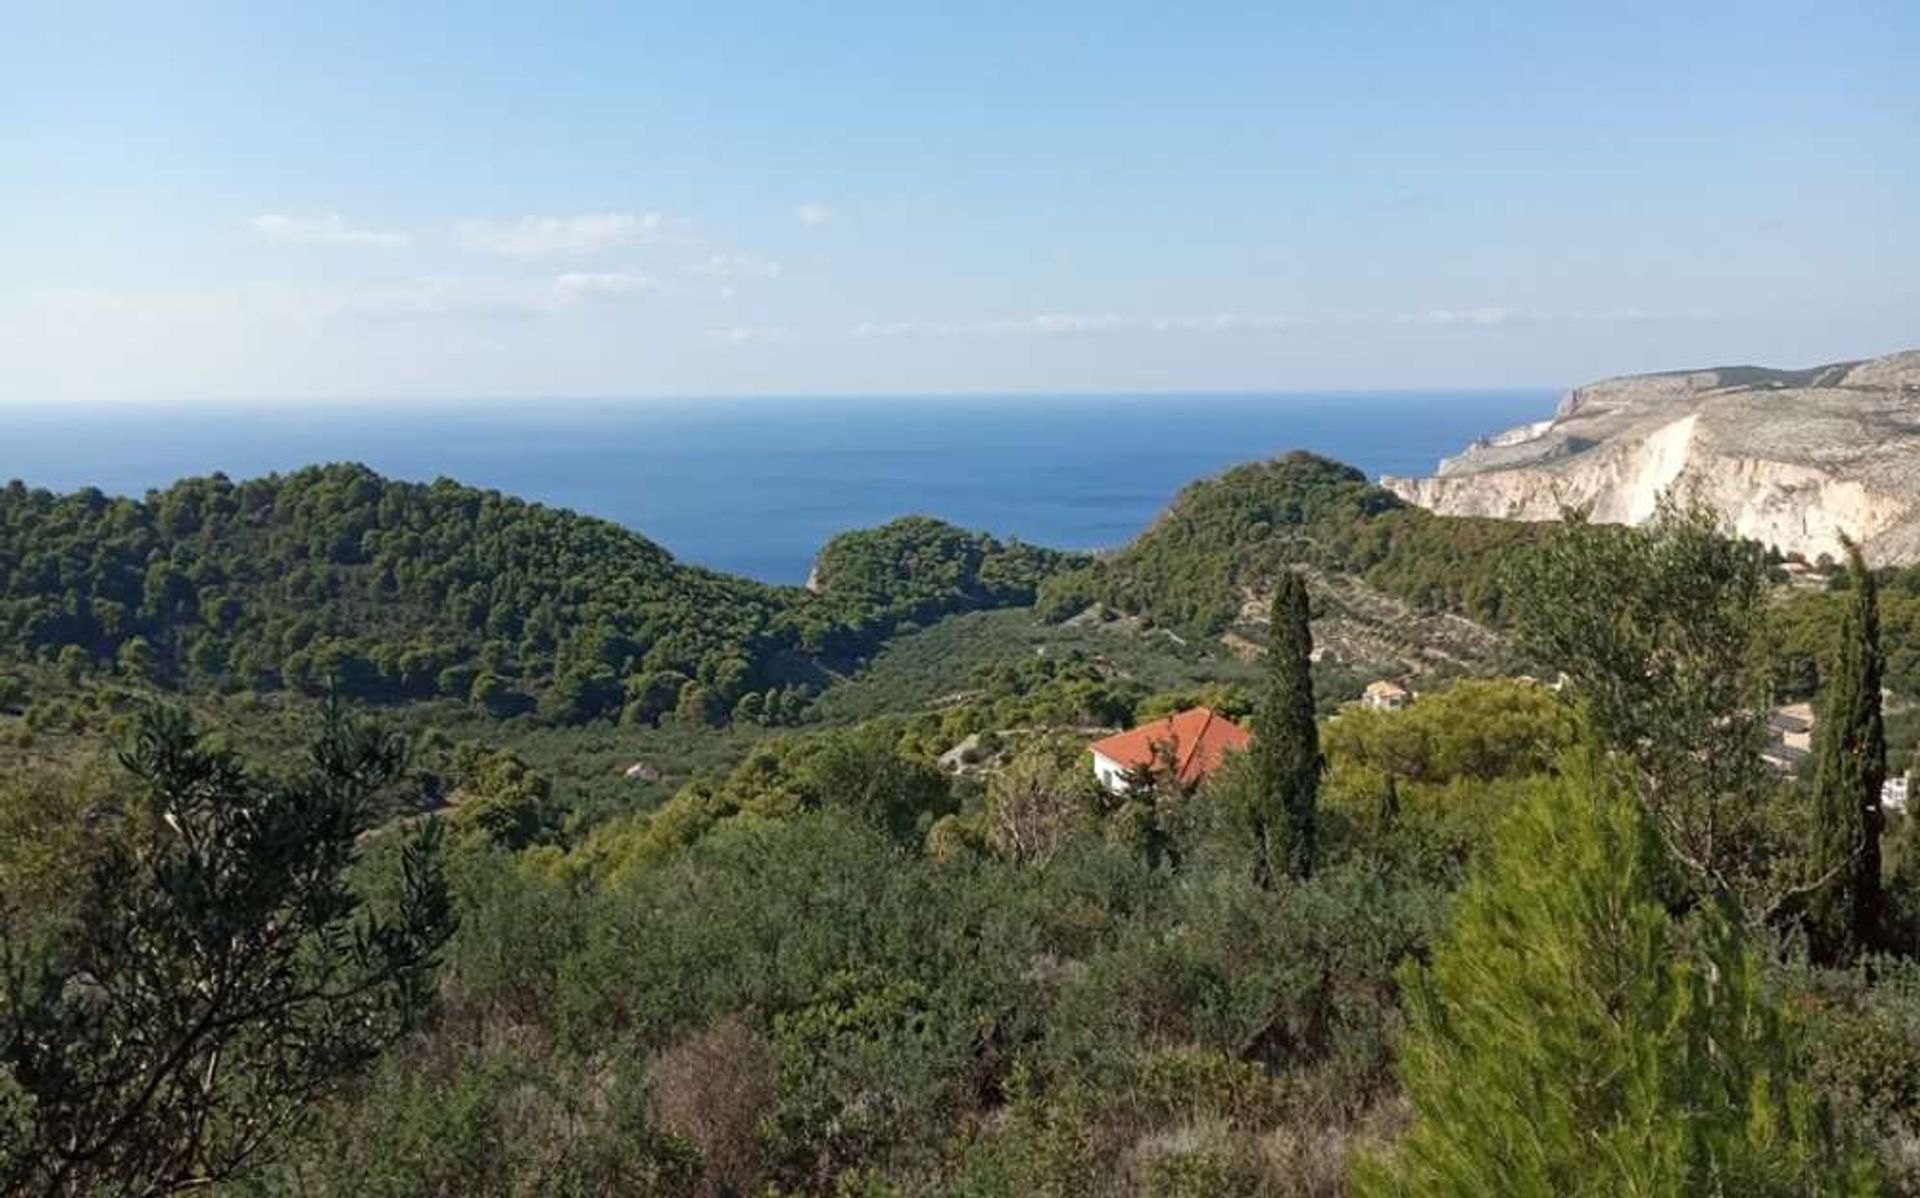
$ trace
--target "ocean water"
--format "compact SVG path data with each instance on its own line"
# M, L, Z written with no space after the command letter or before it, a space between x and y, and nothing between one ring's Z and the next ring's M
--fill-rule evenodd
M595 401L146 407L126 406L0 407L0 477L65 490L87 485L134 496L184 476L223 472L236 480L319 462L360 461L389 476L425 481L443 476L618 521L663 545L684 560L784 584L803 581L817 548L834 533L916 513L1064 549L1100 549L1126 543L1187 483L1238 463L1305 448L1349 463L1368 473L1420 474L1473 439L1550 413L1554 396L1545 390L1217 395Z

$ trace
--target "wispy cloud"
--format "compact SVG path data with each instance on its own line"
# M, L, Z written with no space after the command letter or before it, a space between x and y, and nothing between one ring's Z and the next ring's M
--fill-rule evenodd
M1498 305L1434 309L1400 314L1395 320L1402 325L1449 326L1464 328L1496 328L1531 326L1593 324L1625 324L1663 321L1711 319L1714 313L1701 311L1650 311L1632 307L1613 309L1530 310Z
M553 300L545 293L511 281L442 276L426 276L385 284L315 292L306 297L316 314L325 319L380 322L393 321L454 319L523 320L543 317L553 309Z
M660 280L651 276L608 272L567 272L555 278L552 291L555 302L563 306L603 302L631 302L660 295L667 289Z
M1210 315L1156 318L1148 323L1154 332L1193 332L1254 333L1284 330L1299 323L1298 318L1284 314L1253 314L1223 312Z
M455 223L454 238L465 247L515 259L534 259L582 255L641 243L694 241L685 222L657 213L605 212L562 217L525 216L516 221L464 220Z
M686 274L728 280L753 279L778 279L782 273L781 263L750 254L737 253L717 253L684 268Z
M566 314L595 305L637 302L668 291L666 285L651 276L620 273L566 272L545 284L519 279L428 276L384 284L313 293L309 299L316 313L327 319L346 319L377 322L438 319L535 320L563 318Z
M1527 319L1524 314L1512 308L1501 306L1482 306L1457 309L1436 309L1406 314L1400 317L1400 322L1408 324L1439 325L1493 326L1515 324Z
M270 323L288 327L428 321L518 321L560 319L589 305L635 301L672 291L666 283L643 274L567 272L544 282L511 278L425 275L377 282L319 285L259 282L224 288L152 292L70 289L37 293L34 304L42 311L74 321L113 319L131 325L183 324L194 320L246 329Z
M709 331L709 339L730 346L766 345L771 344L787 344L799 339L792 330L777 326L734 325Z
M1024 316L954 321L906 320L860 322L847 330L856 339L920 338L1077 337L1123 334L1133 336L1271 336L1301 330L1372 326L1449 328L1464 331L1601 323L1619 324L1716 318L1712 311L1656 312L1635 309L1541 311L1494 305L1399 312L1336 311L1271 313L1224 311L1206 314L1162 315L1127 315L1103 311L1042 313Z
M810 227L820 227L829 224L836 216L835 210L825 203L818 201L810 201L798 205L794 210L794 216L803 225Z
M1110 313L1042 313L1031 319L1032 331L1045 335L1079 334L1112 332L1124 329L1129 323L1126 318Z
M1025 336L1062 337L1127 333L1158 334L1252 333L1280 331L1296 323L1293 317L1277 314L1249 314L1225 312L1206 315L1161 316L1129 316L1108 312L1051 312L1022 317L955 322L917 321L865 322L852 326L852 336L863 339L911 337L936 338Z
M266 240L291 244L322 245L344 245L391 249L409 246L413 240L408 233L380 231L353 227L340 215L332 214L321 216L295 216L280 214L264 214L253 217L250 224L257 235Z

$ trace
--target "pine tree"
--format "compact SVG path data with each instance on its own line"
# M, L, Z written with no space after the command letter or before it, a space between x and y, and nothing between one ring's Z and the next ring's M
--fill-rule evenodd
M1507 1198L1864 1195L1878 1192L1870 1167L1802 1084L1799 1039L1784 1007L1766 996L1756 960L1727 920L1705 913L1696 927L1678 927L1661 899L1674 880L1651 823L1624 784L1601 773L1600 765L1577 763L1562 780L1547 784L1500 827L1489 859L1455 902L1451 931L1435 948L1430 966L1404 969L1409 1024L1400 1047L1400 1072L1415 1114L1415 1125L1390 1156L1362 1160L1356 1170L1356 1192L1366 1198Z
M1811 902L1809 928L1814 954L1829 963L1845 963L1878 943L1884 914L1881 884L1881 793L1887 771L1887 753L1881 706L1882 663L1876 585L1856 546L1848 541L1850 587L1841 618L1835 655L1826 673L1816 726L1814 877L1824 882Z
M1278 867L1294 878L1304 878L1312 873L1317 855L1317 798L1324 763L1319 744L1310 667L1312 644L1307 590L1296 572L1282 573L1272 605L1265 688L1254 718L1253 753L1257 783L1250 820L1256 840L1256 877L1262 886L1270 885Z

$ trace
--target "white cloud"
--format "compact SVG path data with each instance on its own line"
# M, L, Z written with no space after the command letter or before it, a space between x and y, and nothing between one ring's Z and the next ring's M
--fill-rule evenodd
M905 321L857 323L850 331L855 338L866 339L913 337L934 338L1023 336L1064 337L1134 332L1148 334L1258 333L1284 330L1298 322L1293 317L1275 314L1220 313L1202 316L1131 317L1109 312L1062 312L1037 314L1029 317L960 322Z
M662 282L651 276L621 273L569 272L555 278L552 291L555 302L563 306L601 302L630 302L658 295L667 290Z
M381 248L399 248L411 244L412 238L406 233L377 231L350 227L342 216L335 214L313 217L304 217L279 214L264 214L253 217L250 223L256 234L266 240L283 243L317 245L348 245Z
M462 220L454 225L455 238L465 247L517 259L534 259L585 254L640 243L692 241L684 222L656 213L630 213L610 212L561 217L524 217L516 221Z
M903 321L887 322L863 322L853 327L852 334L859 338L924 337L946 338L953 337L1035 335L1049 336L1112 331L1127 327L1128 321L1111 313L1046 313L1022 318L1009 318L962 322Z
M1046 335L1053 335L1110 332L1126 328L1129 322L1123 317L1109 313L1046 313L1033 317L1031 323L1032 331Z
M803 225L810 227L821 227L831 222L836 214L834 209L826 204L818 201L810 201L798 205L794 210L794 216Z
M962 325L920 321L894 321L890 322L861 322L851 327L850 332L853 337L864 339L880 339L898 337L929 336L951 336L963 332L966 326Z
M788 329L776 326L737 325L710 330L709 339L731 346L786 344L797 340L797 335Z
M779 262L744 253L716 253L685 268L685 274L729 280L748 279L778 279L783 271Z
M1154 318L1148 325L1153 332L1195 332L1250 333L1284 330L1298 323L1297 318L1282 314L1247 314L1223 312L1210 315Z
M565 273L547 283L496 277L425 276L339 285L258 282L216 288L126 292L102 289L57 289L33 294L30 306L38 313L76 327L99 323L122 329L187 327L251 329L267 325L315 329L338 324L371 324L437 320L458 321L537 320L563 317L568 311L592 303L637 300L669 289L649 276L607 273Z
M1476 327L1496 327L1601 323L1621 324L1686 319L1709 319L1714 314L1707 312L1652 312L1633 307L1601 310L1576 309L1564 310L1527 310L1499 305L1454 309L1437 309L1399 315L1397 323L1414 325Z
M1523 319L1523 314L1511 308L1500 306L1485 306L1465 309L1438 309L1405 315L1400 318L1400 323L1430 325L1500 326L1516 323Z

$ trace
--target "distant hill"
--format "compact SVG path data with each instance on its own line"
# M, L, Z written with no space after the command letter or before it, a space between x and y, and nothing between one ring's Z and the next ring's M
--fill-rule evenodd
M1790 371L1741 366L1624 377L1593 383L1568 393L1552 417L1487 438L1441 463L1434 477L1383 479L1401 497L1442 514L1554 520L1566 505L1588 506L1599 520L1636 524L1652 513L1657 495L1676 484L1697 486L1739 535L1810 559L1839 552L1842 533L1859 541L1875 564L1920 563L1920 350L1873 359Z
M1303 568L1322 581L1315 598L1367 610L1362 622L1385 626L1450 615L1497 626L1505 617L1497 567L1507 554L1537 538L1536 527L1495 520L1440 517L1406 503L1350 467L1309 453L1294 453L1274 460L1246 465L1184 488L1163 515L1127 547L1083 569L1057 575L1041 587L1041 611L1062 619L1095 603L1153 618L1190 636L1215 637L1264 618L1259 605L1280 569Z
M908 622L922 623L955 612L1032 603L1042 582L1057 573L1087 563L1090 557L995 538L922 516L910 516L873 529L840 534L829 541L817 557L807 588L821 600L812 607L849 628L893 627Z
M719 725L737 716L777 724L799 718L817 687L857 666L895 633L957 613L1033 604L1044 617L1063 620L1097 605L1250 653L1236 626L1257 633L1271 579L1283 567L1309 573L1327 644L1357 669L1484 668L1501 650L1488 628L1504 618L1497 563L1538 533L1533 525L1438 516L1404 502L1348 466L1301 452L1191 484L1124 550L1099 559L1011 542L918 516L836 536L821 549L808 587L775 587L685 564L643 536L608 522L443 480L428 484L389 480L358 464L322 466L238 483L221 476L186 480L135 501L86 490L63 495L13 484L0 494L0 659L83 675L115 672L181 691L329 692L381 703L451 697L504 717L529 711L560 725L607 718Z
M699 722L720 722L750 694L754 712L790 713L798 700L791 687L869 652L898 625L956 611L1030 602L1041 577L1076 560L919 518L836 538L822 553L825 581L817 593L762 584L680 563L660 546L615 524L442 480L429 485L388 480L359 465L331 465L237 483L220 476L186 480L135 501L90 490L63 495L13 484L0 493L0 658L58 663L73 673L118 670L179 688L337 690L369 700L463 697L503 715L536 706L559 723L623 713L649 722L672 712Z

